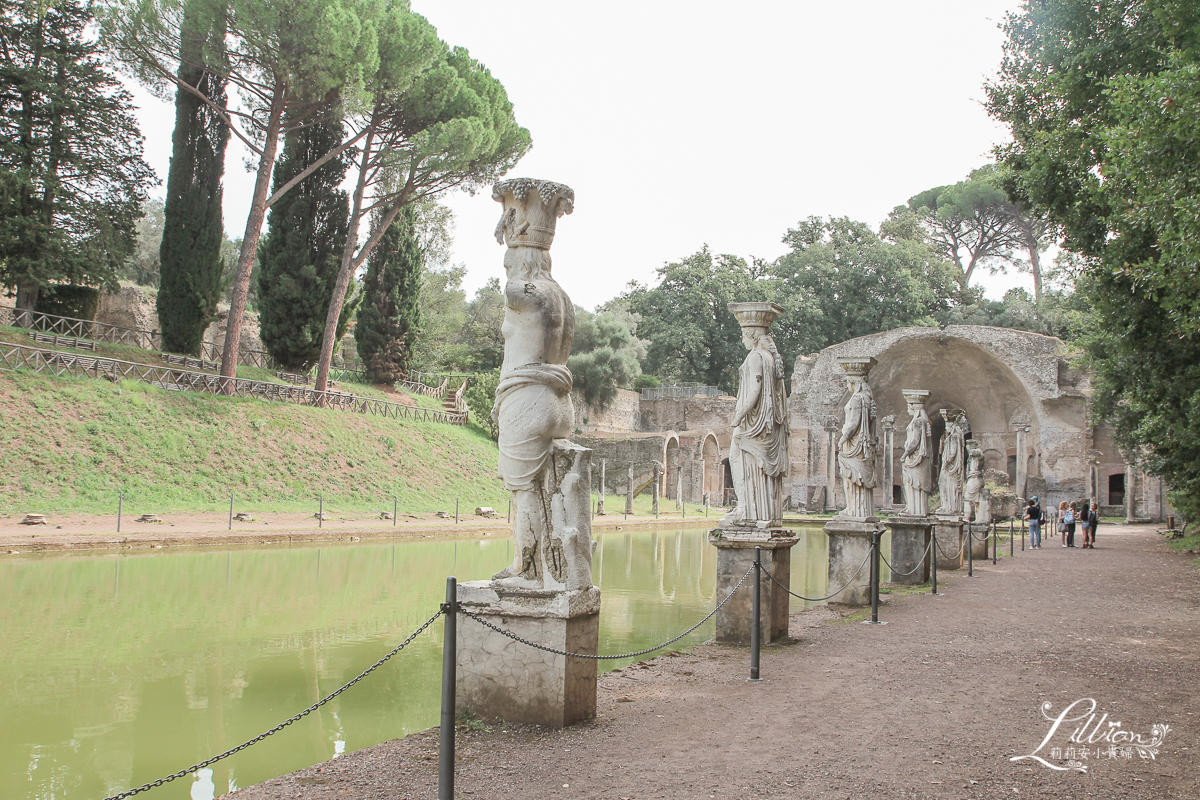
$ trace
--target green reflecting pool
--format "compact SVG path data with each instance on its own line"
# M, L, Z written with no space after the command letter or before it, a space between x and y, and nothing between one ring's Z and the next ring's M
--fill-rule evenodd
M115 554L8 558L0 563L0 714L0 796L7 800L99 800L189 766L262 733L356 676L436 612L449 574L462 581L486 578L512 560L509 537L492 539ZM228 791L438 724L442 625L439 621L405 650L351 690L285 730L210 768L139 795L150 800L209 800ZM603 594L600 630L601 653L631 652L671 638L713 609L716 552L705 540L705 529L600 534L593 569ZM813 528L793 550L793 590L813 597L825 594L826 537ZM675 647L685 647L713 636L711 621ZM602 670L624 662L601 662Z

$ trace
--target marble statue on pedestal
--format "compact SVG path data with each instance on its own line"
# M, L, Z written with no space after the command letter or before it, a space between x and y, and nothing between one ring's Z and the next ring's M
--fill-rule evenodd
M505 316L502 326L505 350L492 416L499 428L499 473L513 496L514 563L493 577L514 587L584 589L591 586L590 495L583 449L562 441L574 428L574 411L569 394L573 378L566 365L574 337L574 308L568 296L552 277L550 250L558 217L573 211L574 193L570 187L549 181L521 178L498 182L493 189L493 198L503 204L503 214L494 234L506 248Z
M873 491L876 484L875 467L878 439L876 406L866 376L875 359L840 358L839 362L845 371L851 396L844 409L844 417L838 442L838 463L841 473L846 506L842 514L849 517L864 518L874 517Z
M906 429L906 438L901 462L906 515L916 517L928 517L929 495L932 490L931 464L932 446L932 427L924 406L924 399L930 392L921 390L904 390L903 393L911 419Z
M942 440L941 467L939 482L939 488L941 503L939 510L940 514L962 514L964 501L963 494L965 437L961 422L963 416L961 412L951 412L943 408L940 413L946 422L945 433Z
M771 302L729 303L729 308L741 325L743 343L749 352L739 370L739 387L734 414L729 460L738 505L723 519L722 526L755 526L766 523L763 527L776 528L782 525L783 505L783 478L788 474L788 421L783 361L769 332L769 327L783 312L783 307Z
M967 447L966 474L963 492L964 512L965 521L985 522L982 506L984 499L984 460L982 448L975 439L970 439L966 441Z

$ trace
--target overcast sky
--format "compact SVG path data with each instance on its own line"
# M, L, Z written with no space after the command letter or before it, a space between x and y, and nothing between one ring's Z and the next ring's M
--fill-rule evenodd
M587 3L558 0L411 0L450 45L464 46L505 85L520 123L532 132L533 149L508 176L543 178L568 184L576 192L575 214L561 219L552 253L555 277L576 303L590 309L623 291L631 280L654 283L656 267L694 253L707 243L714 252L772 259L786 251L780 240L790 226L809 215L850 217L877 226L891 209L923 189L960 180L989 159L992 146L1006 139L1006 130L986 116L982 85L999 65L1003 36L998 26L1020 0L793 0L724 2L651 0ZM501 208L484 192L447 197L457 217L453 261L467 264L469 293L492 277L503 277L502 248L491 236ZM227 234L236 239L243 231L254 179L243 167L247 156L234 139L228 151L224 210ZM138 91L148 160L166 182L173 108ZM984 277L979 279L995 300L1012 285L1033 285L1028 275Z

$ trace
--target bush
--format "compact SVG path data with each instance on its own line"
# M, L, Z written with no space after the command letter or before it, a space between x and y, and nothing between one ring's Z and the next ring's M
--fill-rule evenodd
M58 316L84 320L94 320L98 310L101 290L92 287L73 285L55 285L44 288L40 293L34 309L37 312Z
M465 397L470 414L472 420L491 436L492 440L498 440L498 427L491 417L491 411L494 403L496 389L499 382L500 370L498 368L489 372L477 373L471 378L471 384L468 388Z

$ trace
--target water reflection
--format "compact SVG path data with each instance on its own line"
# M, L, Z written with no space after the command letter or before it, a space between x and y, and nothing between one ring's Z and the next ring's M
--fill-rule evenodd
M511 539L493 539L342 546L242 549L19 558L0 561L0 636L6 655L0 663L0 782L5 800L94 800L158 778L250 739L331 692L377 660L436 611L449 573L463 581L485 578L511 561ZM150 800L201 800L438 723L442 626L423 632L406 650L353 689L282 732L212 767L144 794ZM670 638L702 618L713 607L716 555L701 529L606 533L598 537L594 573L603 591L600 652L632 652ZM793 552L794 589L813 597L825 593L825 536L806 534ZM675 646L684 647L712 636L711 622ZM600 662L605 671L623 662Z

